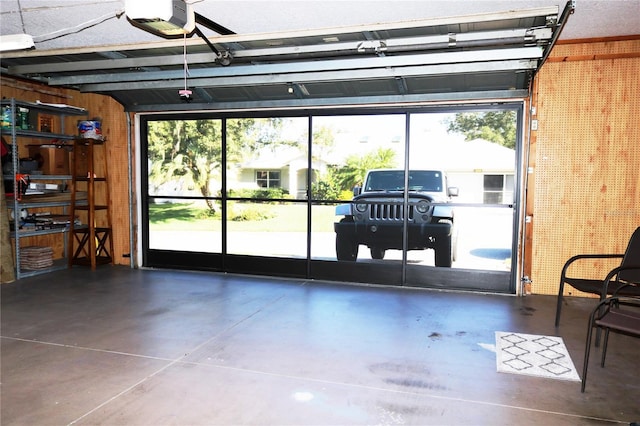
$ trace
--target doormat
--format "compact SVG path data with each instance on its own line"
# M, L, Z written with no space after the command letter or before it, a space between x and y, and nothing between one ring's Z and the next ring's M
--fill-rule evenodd
M499 372L534 376L572 381L581 381L561 337L502 332L496 332L496 351L497 371Z

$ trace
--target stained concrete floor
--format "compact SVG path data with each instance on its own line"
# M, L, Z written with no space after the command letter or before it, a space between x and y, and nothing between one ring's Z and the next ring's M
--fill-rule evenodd
M606 369L599 368L597 350L592 357L586 393L581 394L579 383L496 372L496 354L490 350L496 330L562 336L576 367L581 373L587 315L594 304L592 300L569 298L559 330L553 327L555 297L543 296L519 297L349 285L310 281L178 271L139 270L106 266L95 272L82 268L33 277L1 286L1 425L61 425L65 424L146 425L535 425L627 424L640 420L640 340L618 335L611 337Z

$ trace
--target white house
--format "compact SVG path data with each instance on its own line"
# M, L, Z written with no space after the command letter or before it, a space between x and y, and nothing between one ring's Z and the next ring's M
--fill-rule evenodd
M445 142L428 143L416 148L412 147L411 156L428 157L430 165L444 169L449 177L449 185L458 187L460 194L456 201L468 203L503 204L513 203L515 184L514 180L516 164L515 150L481 139L476 139L469 141L452 140Z
M262 188L281 188L288 191L290 195L298 199L303 199L307 197L307 180L308 162L306 153L294 147L281 146L273 149L268 148L258 153L254 159L242 163L235 182L228 181L229 188L255 189ZM318 174L326 169L327 165L325 161L314 159L312 166L313 171L312 180L314 180Z
M482 139L464 141L451 139L446 141L436 140L411 146L411 168L437 168L445 170L449 177L449 185L458 187L460 194L456 201L466 203L509 204L513 202L514 180L516 161L514 150ZM228 184L230 188L249 188L253 189L274 187L286 189L292 196L303 200L307 195L306 183L308 166L306 153L293 147L282 146L275 148L269 148L260 152L252 159L242 164L237 176L237 180ZM314 159L312 167L314 171L313 179L324 171L328 164L342 161L333 152L328 159Z

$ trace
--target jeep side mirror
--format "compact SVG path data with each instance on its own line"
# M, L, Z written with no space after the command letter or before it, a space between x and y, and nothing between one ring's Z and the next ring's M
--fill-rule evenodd
M448 196L455 197L457 197L459 194L459 188L457 187L449 187L448 190Z
M354 186L356 187L353 187L353 195L356 196L361 194L362 190L362 188L358 186Z

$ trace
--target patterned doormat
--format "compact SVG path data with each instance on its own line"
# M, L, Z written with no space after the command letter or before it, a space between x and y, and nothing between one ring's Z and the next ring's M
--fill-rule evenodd
M496 332L496 359L498 372L519 374L573 381L581 381L561 337L504 332Z

